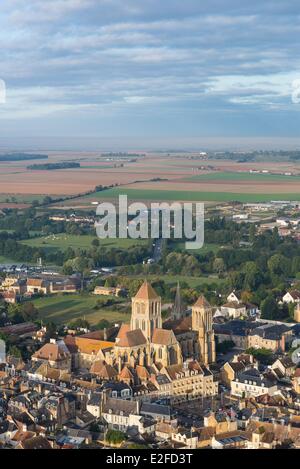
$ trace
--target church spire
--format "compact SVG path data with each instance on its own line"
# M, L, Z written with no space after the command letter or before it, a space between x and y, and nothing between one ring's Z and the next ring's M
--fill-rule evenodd
M182 304L180 290L180 285L178 281L177 284L177 285L175 298L173 310L173 315L174 319L180 319L182 314L183 309Z

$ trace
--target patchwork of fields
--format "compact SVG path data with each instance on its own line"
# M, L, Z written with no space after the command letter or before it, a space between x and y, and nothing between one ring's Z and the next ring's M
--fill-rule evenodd
M34 200L41 200L46 195L57 197L76 196L58 206L90 208L92 202L115 197L120 190L135 199L148 200L181 200L218 202L223 201L259 202L282 199L300 199L300 162L256 162L240 163L229 160L205 160L197 159L197 154L176 155L148 153L142 156L130 159L106 158L98 152L47 152L49 156L48 163L55 163L63 161L73 161L80 162L81 168L50 171L45 170L33 171L28 170L29 161L8 162L0 162L0 204L30 204ZM114 186L111 190L87 196L83 195L100 186ZM36 164L45 160L35 160ZM261 171L258 173L249 171Z

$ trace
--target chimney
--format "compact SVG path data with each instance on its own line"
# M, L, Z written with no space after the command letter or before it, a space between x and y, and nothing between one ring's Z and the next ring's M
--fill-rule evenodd
M104 341L107 341L107 330L108 329L104 328L104 334L103 338L104 336Z

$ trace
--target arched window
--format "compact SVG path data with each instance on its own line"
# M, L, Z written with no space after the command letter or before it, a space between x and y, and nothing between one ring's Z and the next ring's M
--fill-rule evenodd
M135 324L135 328L138 329L139 329L139 320L136 319Z
M163 353L163 351L161 347L159 348L159 352L158 356L159 354L159 359L162 359Z
M145 331L145 322L143 319L142 324L142 330Z

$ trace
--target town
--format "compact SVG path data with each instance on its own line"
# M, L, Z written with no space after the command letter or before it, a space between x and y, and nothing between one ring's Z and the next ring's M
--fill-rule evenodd
M259 312L251 305L244 304L238 292L229 292L226 303L220 307L211 306L202 294L190 308L185 309L182 303L179 283L170 315L163 321L161 311L161 299L148 281L144 282L132 299L130 324L119 324L93 332L86 330L65 330L62 336L48 334L47 327L37 328L37 324L26 322L0 328L1 337L14 335L36 350L27 360L3 352L0 375L1 403L0 445L5 448L66 448L103 447L181 449L212 448L255 448L300 447L300 374L297 365L300 361L300 292L288 291L281 301L295 305L294 323L286 323L259 319ZM32 279L10 283L11 278L5 278L1 288L14 289L22 284L27 294L38 289L48 289L52 293L55 284L44 280ZM76 288L73 283L62 282L62 288ZM113 294L104 288L98 294Z

